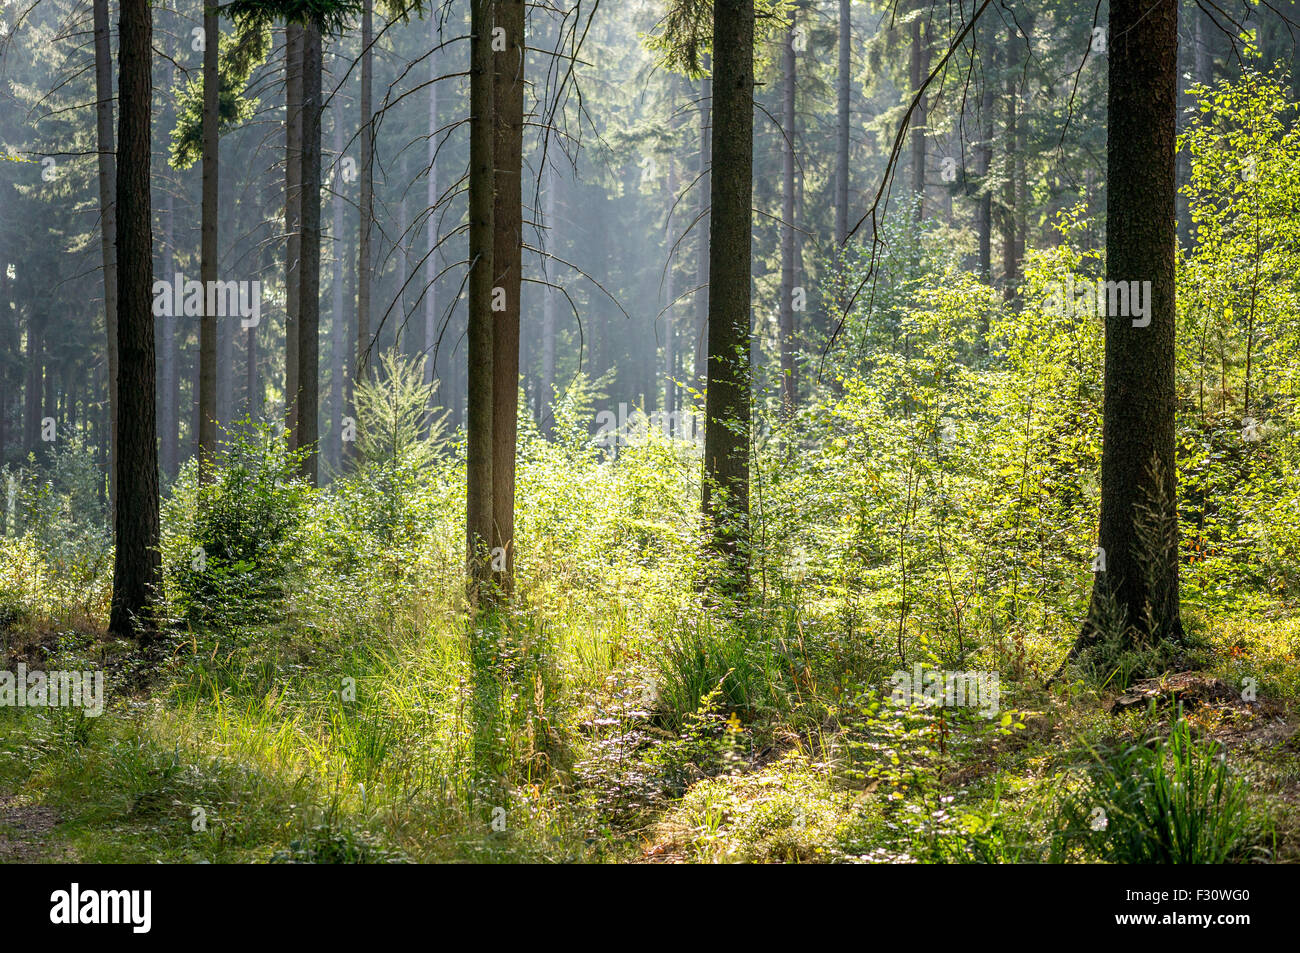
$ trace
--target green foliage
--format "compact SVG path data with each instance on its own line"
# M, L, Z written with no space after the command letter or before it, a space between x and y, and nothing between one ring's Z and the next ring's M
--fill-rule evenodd
M1111 754L1095 753L1084 785L1064 798L1054 834L1053 859L1071 859L1076 851L1105 862L1144 864L1155 863L1212 864L1250 860L1262 838L1257 819L1248 803L1246 782L1231 770L1217 742L1196 742L1188 722L1179 716L1164 742L1132 744Z
M254 70L265 62L271 45L271 21L254 16L235 16L235 34L221 33L218 63L219 84L218 111L218 130L224 131L247 122L254 115L259 101L245 97L245 87ZM171 133L170 165L176 169L188 169L202 157L203 98L203 72L199 71L176 90L176 123Z
M370 379L357 385L354 398L358 416L357 451L364 462L381 467L404 469L419 475L428 470L434 459L445 428L445 414L439 414L433 403L437 383L423 383L425 358L408 359L394 348L381 354Z
M710 0L669 0L662 18L652 33L643 39L648 49L655 53L666 67L696 79L708 72L702 64L703 58L712 52L713 4ZM762 56L775 36L781 35L787 27L794 0L755 0L755 73L762 72Z
M312 491L296 476L302 454L289 451L285 435L274 433L270 426L245 423L230 433L225 465L216 469L211 483L199 483L196 465L187 465L163 511L163 561L166 591L175 615L187 625L221 627L260 624L283 616L284 600L295 562L294 551L298 533L308 509Z
M350 21L361 14L363 5L359 0L231 0L221 8L231 19L267 22L274 20L305 26L313 23L319 26L323 33L334 35L340 34Z

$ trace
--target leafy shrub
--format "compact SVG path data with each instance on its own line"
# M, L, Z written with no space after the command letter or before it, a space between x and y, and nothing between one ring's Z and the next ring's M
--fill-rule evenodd
M274 434L268 425L250 425L233 432L224 467L215 468L211 484L201 484L193 462L184 470L164 508L163 553L166 589L176 615L186 624L226 627L264 622L281 616L286 585L293 568L293 545L313 491L295 475L302 455L289 450L285 436Z

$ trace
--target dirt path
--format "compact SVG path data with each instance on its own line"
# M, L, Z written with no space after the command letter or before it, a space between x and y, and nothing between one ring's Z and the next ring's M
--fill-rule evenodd
M66 848L53 846L51 833L58 822L58 815L52 808L34 805L24 805L17 795L0 794L0 863L32 863L66 859Z

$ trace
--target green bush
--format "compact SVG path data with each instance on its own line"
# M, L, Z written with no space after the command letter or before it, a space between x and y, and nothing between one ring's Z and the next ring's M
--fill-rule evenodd
M233 432L224 465L214 470L212 482L201 485L193 462L183 471L163 511L163 556L166 590L175 617L189 626L229 627L256 624L282 617L286 587L294 565L292 549L314 491L296 476L301 454L289 450L284 436L273 433L268 425L247 425Z

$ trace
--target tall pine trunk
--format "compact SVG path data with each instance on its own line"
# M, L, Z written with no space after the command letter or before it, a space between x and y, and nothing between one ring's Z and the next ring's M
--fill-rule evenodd
M709 253L708 374L702 510L711 535L712 548L723 563L720 589L737 593L747 584L749 552L750 337L752 194L754 0L718 0L714 5L714 40L711 214Z
M709 263L710 259L712 137L713 85L711 75L707 74L701 80L700 105L698 191L699 195L698 218L695 226L698 234L695 304L696 318L694 362L694 387L702 391L707 374L710 279ZM711 70L711 64L706 55L703 65L705 70Z
M207 292L217 279L219 192L219 102L220 82L218 68L220 29L215 7L205 7L204 30L202 144L201 246L200 269L204 293L204 309L200 324L200 339L197 405L199 422L198 453L201 479L210 479L216 445L217 419L216 392L217 358L217 336L216 315L207 312L212 297Z
M373 189L374 169L373 64L373 0L364 0L361 36L360 100L361 122L360 139L361 154L359 196L358 262L356 271L357 291L356 348L353 379L354 388L366 379L370 357L370 315L371 309ZM355 443L349 448L355 451Z
M1180 639L1175 450L1175 132L1177 89L1177 0L1112 0L1110 16L1107 173L1108 182L1106 264L1108 282L1150 282L1149 321L1111 313L1104 319L1106 331L1100 541L1103 570L1095 574L1089 624L1080 638L1083 645L1114 622L1116 610L1141 635L1156 641Z
M835 235L836 247L841 247L848 236L849 148L851 49L851 0L839 0L838 72L836 79L837 108L836 123Z
M172 314L162 316L160 412L161 437L160 442L162 475L169 480L176 478L179 462L179 386L177 336L177 317ZM163 237L163 280L171 281L174 270L175 228L174 197L169 187L164 198L162 219Z
M544 289L541 376L539 387L538 414L539 424L544 433L552 434L554 426L554 390L556 367L556 321L557 291L549 285L551 271L548 260L543 259L543 267L548 286ZM548 160L545 178L545 224L549 236L556 235L556 191L559 180L552 163ZM552 252L554 238L549 237L545 246L548 253Z
M1017 86L1018 76L1018 32L1014 25L1007 27L1005 100L1006 120L1004 143L1005 176L1000 220L1003 258L1003 297L1009 301L1014 298L1018 281L1019 263L1016 239L1018 180L1017 174L1018 130Z
M503 306L493 317L493 451L492 476L495 548L498 556L494 580L505 594L513 589L514 543L514 506L520 337L522 222L522 159L525 41L525 0L496 0L496 26L504 30L503 49L494 50L494 137L493 153L495 176L493 223L494 290Z
M96 121L99 195L101 210L101 245L104 291L109 383L109 401L111 425L109 439L109 501L112 508L116 499L116 476L115 467L117 448L116 422L113 414L117 404L117 283L115 241L116 223L116 207L113 194L116 178L113 135L113 87L108 0L92 0L94 39L96 91Z
M492 44L494 0L472 0L471 13L469 218L469 281L466 430L467 446L467 557L471 602L488 597L492 573L493 517L493 396L494 316L492 309L494 278L494 78Z
M912 21L910 28L910 45L909 68L912 94L919 97L911 119L910 148L911 172L911 189L915 196L914 214L919 221L924 215L925 171L925 132L927 121L927 104L924 96L919 96L922 85L926 78L928 55L924 45L922 17L918 14Z
M286 27L285 65L286 85L285 213L286 249L285 389L284 394L287 433L290 447L296 447L299 434L297 419L299 390L299 333L301 282L302 139L303 135L303 71L304 30L300 24L288 23Z
M795 334L794 289L797 276L795 270L795 109L796 79L795 28L793 20L784 41L782 56L782 216L780 245L781 253L781 286L779 306L779 348L781 371L782 415L788 418L794 414L797 397L797 388L794 347Z
M295 424L297 431L296 447L303 452L300 473L314 486L318 479L318 457L320 266L321 209L320 202L321 170L322 60L322 39L320 23L310 23L303 28L302 65L302 147L301 151L300 232L298 351L298 397Z
M423 380L425 384L433 384L436 370L434 350L437 344L438 310L437 279L441 257L437 250L438 238L438 216L435 210L438 200L438 187L439 179L437 166L439 97L437 81L441 58L438 54L429 53L429 91L426 189L426 213L428 217L426 226L428 253L425 264L423 353L425 358ZM431 28L430 42L436 47L441 41L437 18L430 18Z
M344 149L343 127L341 111L336 106L332 114L334 157L335 164L331 244L333 260L332 279L331 326L330 416L332 436L328 463L336 474L342 466L342 426L344 389L343 380L348 366L344 356L348 346L347 321L344 305L344 199L341 184L341 167ZM342 58L335 53L335 67L346 68L341 62Z
M116 178L118 291L119 295L117 432L120 443L116 462L118 501L115 511L114 579L109 628L114 635L149 641L156 629L151 609L160 593L159 508L156 438L154 326L152 310L152 245L150 192L151 151L152 37L151 10L147 0L121 0L119 28L119 118Z

